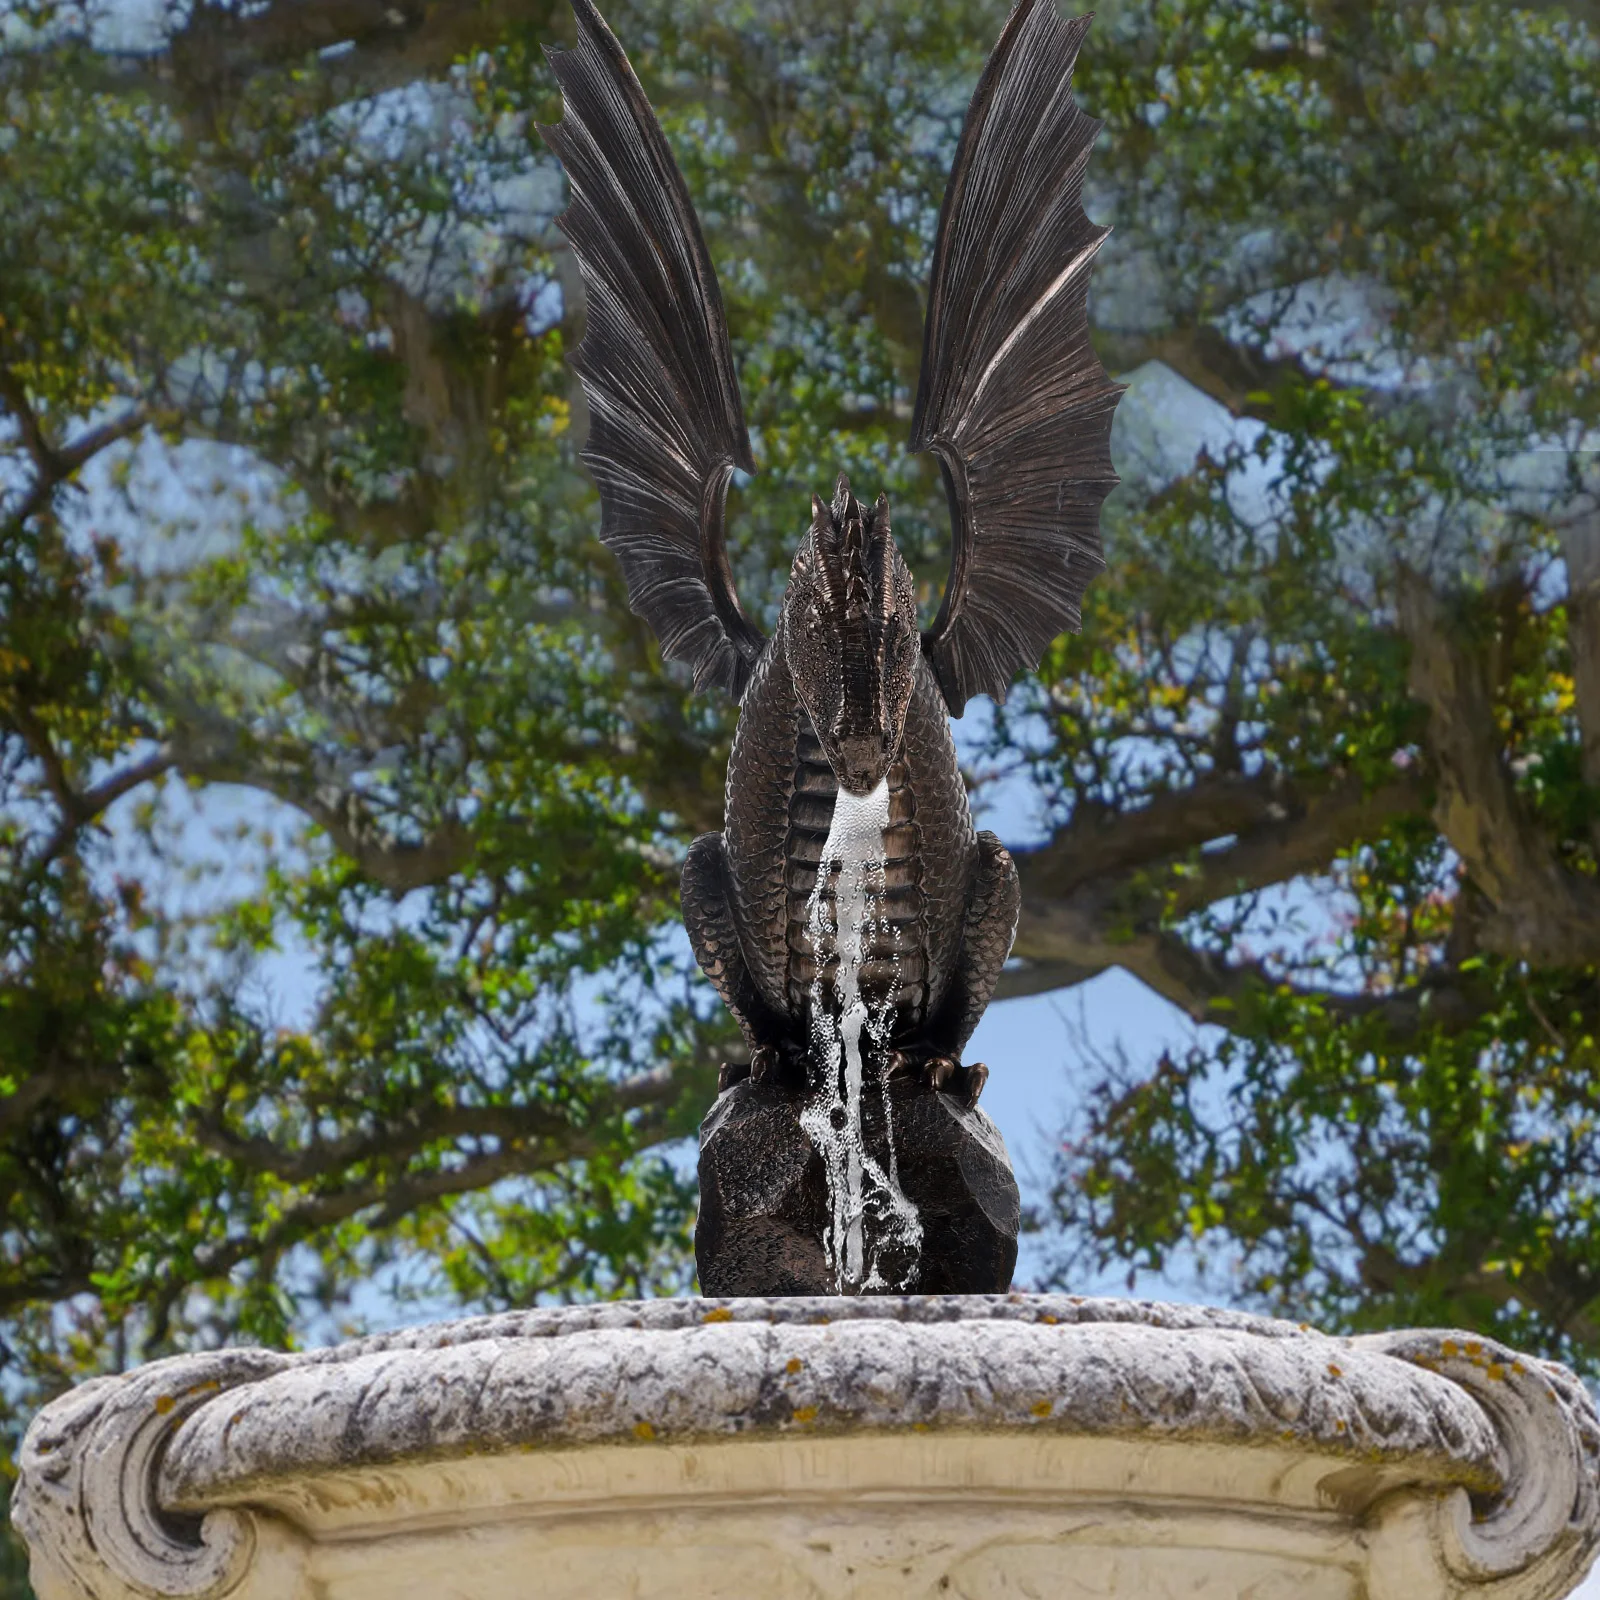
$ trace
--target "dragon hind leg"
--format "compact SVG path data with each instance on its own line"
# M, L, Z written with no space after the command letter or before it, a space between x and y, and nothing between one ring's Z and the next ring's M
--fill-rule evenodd
M960 1055L987 1007L1014 941L1020 905L1020 882L1014 861L995 834L986 830L978 833L979 859L968 906L961 949L951 982L941 1005L919 1038L893 1053L889 1072L918 1072L937 1088L956 1094L969 1106L975 1105L989 1074L984 1063L962 1065Z
M681 881L682 917L697 963L715 987L738 1026L749 1049L750 1063L723 1063L719 1072L719 1092L749 1075L758 1079L786 1077L795 1066L790 1027L761 996L745 958L728 893L725 844L721 834L709 833L695 838L687 854Z

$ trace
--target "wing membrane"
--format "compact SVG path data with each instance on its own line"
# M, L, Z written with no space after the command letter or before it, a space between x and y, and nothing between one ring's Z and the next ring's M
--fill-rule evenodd
M716 684L739 696L764 640L739 606L725 549L724 505L733 468L754 471L718 283L683 179L628 58L590 0L571 0L579 28L576 49L547 52L565 102L562 122L539 130L565 166L573 197L559 223L573 246L587 293L587 328L573 363L584 385L591 425L583 457L601 490L602 539L619 557L632 609L653 626L666 657L690 663L697 688Z
M1017 672L1033 668L1058 633L1079 629L1082 591L1104 564L1099 529L1101 503L1117 481L1108 452L1112 418L1122 387L1111 382L1089 343L1087 296L1093 260L1110 230L1090 223L1080 200L1084 173L1100 124L1075 106L1070 77L1090 19L1062 22L1051 0L1019 0L985 68L968 112L941 212L925 330L924 358L910 447L938 453L952 515L952 564L942 606L923 643L953 714L976 692L1002 699Z

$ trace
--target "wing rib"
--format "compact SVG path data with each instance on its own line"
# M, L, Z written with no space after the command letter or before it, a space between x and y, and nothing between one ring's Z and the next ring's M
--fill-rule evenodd
M571 0L579 31L575 50L546 52L565 99L562 122L539 130L566 168L572 199L560 222L578 261L588 299L587 331L573 358L591 413L584 458L601 492L601 539L618 555L633 610L652 625L667 658L688 662L697 688L717 684L739 697L764 641L739 604L726 551L724 519L726 492L734 468L754 471L720 291L686 186L637 77L592 0Z
M988 381L1018 343L1030 330L1035 321L1057 294L1070 285L1081 268L1095 259L1106 235L1102 234L1085 247L1054 280L1011 332L984 368L974 389L972 405L975 409L980 404Z
M1110 381L1089 342L1087 300L1092 262L1110 230L1092 225L1080 203L1084 173L1100 124L1076 108L1070 79L1090 18L1063 23L1050 0L1019 0L984 70L970 105L941 212L929 298L923 366L910 447L937 452L953 516L951 569L940 611L923 644L954 715L978 692L1002 699L1016 673L1034 667L1057 634L1079 627L1082 590L1104 564L1099 533L1099 507L1117 480L1108 454L1111 420L1121 388Z

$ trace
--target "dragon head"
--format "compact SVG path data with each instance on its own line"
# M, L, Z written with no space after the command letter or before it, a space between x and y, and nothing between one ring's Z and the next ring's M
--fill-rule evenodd
M783 608L785 655L799 695L840 786L853 794L868 794L882 782L900 750L920 644L914 581L891 536L886 495L868 509L852 495L847 477L841 473L831 507L813 495L813 521L796 557Z

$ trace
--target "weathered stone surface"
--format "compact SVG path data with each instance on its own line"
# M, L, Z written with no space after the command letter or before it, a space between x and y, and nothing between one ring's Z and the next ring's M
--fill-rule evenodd
M1118 1596L1196 1600L1555 1600L1580 1580L1599 1535L1600 1420L1583 1388L1565 1370L1462 1334L1410 1333L1336 1340L1288 1324L1189 1307L1031 1295L641 1302L545 1310L418 1329L301 1356L245 1351L181 1358L85 1385L44 1410L25 1439L13 1514L32 1551L39 1600L520 1600L527 1595L874 1597Z
M823 1162L801 1125L802 1097L748 1078L721 1093L702 1125L699 1172L701 1205L695 1234L700 1289L714 1296L827 1294L840 1288L823 1247L831 1210ZM985 1113L911 1076L888 1085L894 1169L923 1226L923 1242L895 1290L928 1294L1002 1292L1009 1288L1016 1260L1020 1199L1002 1136ZM865 1145L885 1170L890 1170L890 1140L881 1090L863 1096L862 1120Z

